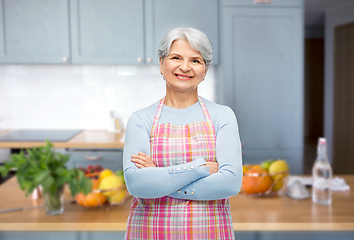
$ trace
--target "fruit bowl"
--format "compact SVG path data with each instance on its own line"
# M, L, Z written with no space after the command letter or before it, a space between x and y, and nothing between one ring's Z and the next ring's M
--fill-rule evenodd
M242 191L247 195L259 197L272 197L281 196L285 194L287 189L286 188L289 176L289 171L290 170L278 173L244 173L242 183Z
M107 203L111 205L119 205L124 203L129 194L127 190L125 185L116 188L108 189L103 190L97 189L92 190L89 194L85 195L82 193L77 194L75 197L77 203L82 206L87 207L96 207L101 206Z
M272 160L266 168L262 162L262 165L245 165L243 175L242 186L241 191L250 196L261 197L274 197L281 196L285 194L287 189L287 184L289 176L289 168L284 160ZM275 163L272 168L273 161Z
M110 176L102 172L96 172L85 174L85 177L91 178L92 184L92 190L89 194L85 195L82 193L77 194L75 197L77 203L82 206L87 207L97 207L102 205L108 202L111 205L118 205L123 204L125 200L129 194L127 190L125 185L123 176L118 176L114 174L109 170L107 170L111 172ZM108 185L113 182L106 179L113 179L116 187L112 187L112 185Z

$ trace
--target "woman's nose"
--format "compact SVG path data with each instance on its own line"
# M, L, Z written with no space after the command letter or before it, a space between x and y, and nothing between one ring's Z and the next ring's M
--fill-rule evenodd
M190 70L190 68L189 61L182 61L180 67L181 70L185 72Z

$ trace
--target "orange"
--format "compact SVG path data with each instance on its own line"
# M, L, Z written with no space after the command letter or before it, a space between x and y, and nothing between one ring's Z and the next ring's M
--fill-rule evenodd
M86 195L86 196L82 193L77 194L75 197L76 200L79 205L87 207L94 207L102 205L106 200L106 196L99 192L92 192ZM92 183L92 190L97 190L99 186L100 182L98 179L91 179Z
M261 167L261 165L250 165L253 167L249 167L255 169L257 168L260 169Z
M248 194L251 194L264 193L269 190L272 185L273 181L271 177L268 174L268 172L260 167L253 167L244 174L242 182L242 187L244 191ZM257 175L255 176L251 175L247 175L250 174L266 174L264 175Z
M262 166L260 165L244 165L247 169L255 168L259 168Z
M92 190L97 190L100 184L100 180L96 179L91 179L92 183Z
M82 193L77 194L75 197L78 204L87 207L95 207L101 205L106 201L106 197L101 193L96 193L92 192L86 195L86 196Z

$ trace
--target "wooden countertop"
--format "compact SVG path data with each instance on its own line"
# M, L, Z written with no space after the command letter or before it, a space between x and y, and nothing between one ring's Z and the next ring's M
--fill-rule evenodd
M328 206L319 205L312 203L310 199L295 201L285 196L276 198L256 198L247 196L241 193L236 196L230 198L230 202L234 227L235 231L339 231L354 231L354 197L353 193L354 183L354 175L344 175L338 177L343 177L347 183L351 187L351 191L337 192L333 192L333 197L332 204ZM127 219L129 215L131 198L128 198L124 204L112 206L108 205L96 208L85 208L76 204L68 203L65 205L64 214L56 216L46 216L44 208L31 209L0 214L0 231L17 231L21 230L32 231L47 231L51 230L60 231L125 231ZM4 209L38 205L42 204L42 199L33 201L30 197L25 198L24 191L20 190L14 177L0 186L0 209ZM67 193L65 197L67 203L73 199L73 198Z
M125 131L119 132L110 132L106 130L83 130L67 142L52 142L55 148L124 148L124 137ZM0 148L29 148L37 146L45 145L45 142L0 142ZM4 135L11 132L16 130L7 130L0 133L0 136Z

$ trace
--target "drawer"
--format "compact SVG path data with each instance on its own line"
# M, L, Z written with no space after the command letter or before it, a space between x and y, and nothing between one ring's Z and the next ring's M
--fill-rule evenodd
M107 150L80 150L70 149L65 152L70 156L70 159L67 164L66 164L68 168L78 168L80 167L87 168L88 165L100 165L104 168L112 169L110 170L115 171L123 169L123 149Z
M303 5L303 1L301 0L222 0L222 6L230 6L251 7L249 6L258 7L302 7Z

